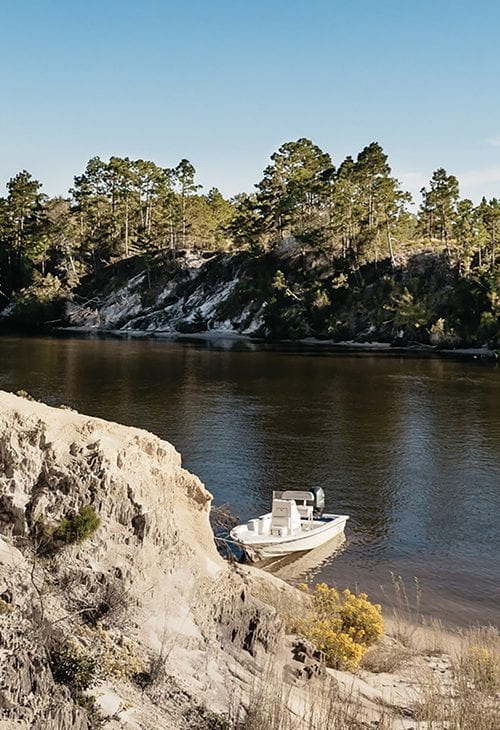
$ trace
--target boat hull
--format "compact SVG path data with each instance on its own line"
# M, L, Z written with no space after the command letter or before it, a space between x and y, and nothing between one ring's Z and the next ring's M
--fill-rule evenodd
M269 535L252 535L245 525L238 526L231 531L231 538L244 552L249 561L255 562L271 557L283 556L294 553L304 552L315 549L343 532L348 516L344 515L324 515L322 519L317 521L321 524L308 531L301 531L300 533L282 538Z

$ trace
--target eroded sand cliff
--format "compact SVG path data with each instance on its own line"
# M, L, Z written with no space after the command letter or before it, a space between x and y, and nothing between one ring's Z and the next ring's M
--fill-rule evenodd
M298 688L318 671L310 658L308 671L293 658L291 646L272 603L293 601L295 592L279 580L252 570L230 565L218 555L209 522L211 496L197 477L182 468L180 456L173 446L144 431L58 409L2 392L0 398L0 715L6 727L91 728L87 714L63 684L55 682L47 657L51 645L70 640L81 651L94 652L102 669L99 684L88 691L111 719L105 727L162 728L205 727L205 717L225 713L232 701L245 702L250 686L254 691L263 677L269 682L269 668ZM52 555L37 556L36 526L56 526L67 516L76 513L84 505L91 505L102 521L96 533L82 544L66 546ZM290 705L300 714L300 695L290 695Z

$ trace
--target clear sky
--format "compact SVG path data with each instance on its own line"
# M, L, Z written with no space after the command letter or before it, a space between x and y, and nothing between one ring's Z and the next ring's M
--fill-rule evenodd
M0 0L0 187L19 170L26 169L43 182L47 194L65 194L90 157L115 155L150 159L163 166L174 166L184 156L194 164L205 190L217 185L225 195L252 190L273 151L286 141L308 136L339 163L348 154L356 155L365 145L377 140L388 154L393 171L410 191L418 191L440 165L459 177L462 194L477 200L483 195L500 197L500 2L496 0L286 0L140 0Z

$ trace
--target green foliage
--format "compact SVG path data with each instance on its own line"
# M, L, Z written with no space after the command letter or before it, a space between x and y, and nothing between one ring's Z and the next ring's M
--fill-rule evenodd
M393 296L393 301L392 310L394 314L394 326L397 328L402 328L411 333L420 328L425 327L429 319L429 314L424 302L420 301L411 293L407 287L404 287L401 293Z
M198 730L230 730L234 727L226 715L220 715L203 706L195 705L188 708L184 714L184 716L190 727L195 728Z
M77 514L64 519L53 532L53 540L66 544L79 544L92 536L96 531L100 525L100 519L90 505L84 505Z
M364 148L358 155L355 162L350 156L341 164L335 176L331 196L331 233L343 256L351 258L358 264L379 259L382 249L394 261L393 238L398 222L405 212L405 204L412 201L410 195L401 190L399 182L391 176L391 169L388 163L388 158L379 144L374 142Z
M97 703L95 698L91 695L80 694L75 697L75 699L79 706L85 710L89 727L92 730L97 730L104 727L108 722L110 718L102 713Z
M362 593L356 595L347 589L341 592L320 582L311 595L313 609L305 616L289 620L289 629L309 640L324 653L327 665L339 669L356 669L367 648L379 639L383 633L383 622L380 606L369 601L366 594ZM298 587L308 592L308 587L303 585Z
M206 330L207 325L205 319L201 313L200 310L196 310L191 320L182 320L177 323L177 330L180 332L185 334L202 332Z
M90 505L84 505L77 514L66 516L56 527L49 524L41 517L37 518L32 525L32 534L37 554L44 557L49 557L57 553L67 545L79 544L92 536L100 525L100 519Z
M348 341L354 338L356 334L355 324L353 322L339 319L334 316L327 320L326 332L331 339L336 342Z
M62 643L54 646L50 649L48 657L50 666L54 679L57 683L66 685L73 694L78 694L90 688L97 680L97 666L95 660L90 656L86 654L76 645L68 643Z
M422 188L421 192L423 200L420 210L420 221L423 233L428 239L439 238L441 242L446 244L448 254L450 254L449 241L451 236L453 220L457 212L457 203L459 196L459 186L457 178L452 175L447 175L446 170L440 168L433 173L430 183L430 189Z
M490 340L495 343L499 341L499 322L498 317L491 312L482 312L481 315L479 329L479 333L482 341L487 342Z
M452 347L458 344L459 340L453 328L447 322L444 318L438 318L431 326L429 330L430 342L433 345L441 347Z
M13 305L9 321L19 327L30 329L49 322L60 322L64 314L64 301L67 293L58 277L49 273L44 276L35 273L33 282L30 286L22 289L14 296Z
M331 302L327 291L319 284L314 290L312 304L313 307L320 310L330 306Z
M324 152L307 138L301 138L296 141L283 144L278 151L271 156L271 163L264 171L262 180L258 183L257 206L261 216L264 229L276 236L280 237L292 233L300 235L317 229L327 202L330 185L334 172L334 168L329 154Z
M286 292L287 288L286 278L285 277L284 272L278 269L274 277L272 284L273 289L279 292Z

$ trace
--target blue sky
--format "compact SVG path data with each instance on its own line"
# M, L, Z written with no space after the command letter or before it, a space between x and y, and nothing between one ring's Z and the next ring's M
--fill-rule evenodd
M59 0L0 0L0 186L23 167L43 182L47 194L65 194L90 157L116 155L150 159L163 166L173 166L184 156L194 164L205 190L217 185L225 195L252 190L273 151L286 141L306 136L332 155L336 165L348 154L356 155L365 145L377 140L387 152L393 171L412 192L418 191L440 165L459 177L462 194L477 200L483 195L500 197L500 3L495 0L408 0L309 0L227 1L93 0L66 2Z

